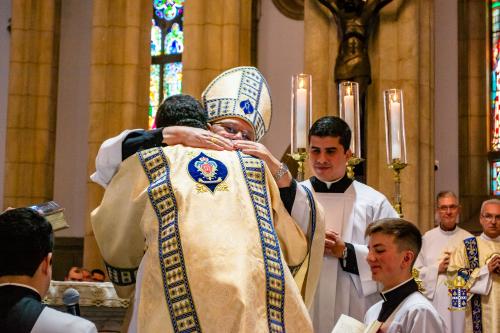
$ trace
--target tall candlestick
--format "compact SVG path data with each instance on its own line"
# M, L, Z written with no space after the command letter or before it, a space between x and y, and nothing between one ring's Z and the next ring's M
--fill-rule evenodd
M304 88L302 83L297 90L296 103L296 148L307 148L307 90Z
M393 100L390 104L390 110L391 132L391 155L392 160L401 158L401 126L400 103Z

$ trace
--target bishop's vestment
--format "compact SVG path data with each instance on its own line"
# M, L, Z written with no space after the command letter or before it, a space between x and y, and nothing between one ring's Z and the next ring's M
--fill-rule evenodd
M92 214L91 220L96 239L106 264L110 278L121 297L129 297L133 293L139 264L141 268L135 311L137 332L180 332L186 330L212 332L272 332L276 331L299 332L312 332L312 325L301 294L305 295L305 301L310 303L319 273L324 241L324 227L315 205L311 206L310 225L306 236L287 213L281 202L278 189L265 165L258 159L238 152L203 150L178 145L142 151L126 160L107 188L102 203Z

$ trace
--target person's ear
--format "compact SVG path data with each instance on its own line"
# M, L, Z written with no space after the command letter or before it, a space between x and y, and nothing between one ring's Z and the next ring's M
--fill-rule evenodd
M48 274L50 267L51 269L52 263L52 253L48 253L46 257L42 260L41 265L41 269L44 274Z
M353 154L351 150L352 149L348 149L346 152L346 158L349 159L351 158Z
M405 267L411 266L415 257L414 253L411 251L406 251L404 257L403 256L403 260L402 264L404 268Z

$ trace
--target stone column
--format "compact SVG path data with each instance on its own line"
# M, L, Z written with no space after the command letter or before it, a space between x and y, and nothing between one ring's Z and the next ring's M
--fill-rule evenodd
M139 128L147 128L150 62L150 34L152 14L152 5L150 0L100 0L94 2L92 25L91 76L89 130L88 176L95 171L95 159L98 149L104 140L118 134L124 129ZM88 211L84 243L84 266L89 268L104 267L95 240L89 219L91 211L98 206L102 198L103 190L100 186L88 180L88 186L87 203Z
M458 41L459 53L458 58L459 94L459 195L462 208L461 217L465 224L460 226L472 231L482 231L479 222L480 207L483 200L487 199L489 194L487 168L488 163L487 152L491 145L488 141L488 118L489 113L488 94L489 90L488 83L489 72L487 64L488 40L486 39L488 28L486 19L488 10L489 2L478 0L459 0L458 5L458 24L459 30Z
M51 200L53 196L54 158L58 71L60 10L62 5L59 0L12 0L12 9L11 38L6 144L4 206L20 207Z
M211 80L223 71L233 67L251 64L252 7L252 0L214 0L210 1L200 0L185 1L184 31L185 41L185 49L183 55L183 92L199 99L202 92Z

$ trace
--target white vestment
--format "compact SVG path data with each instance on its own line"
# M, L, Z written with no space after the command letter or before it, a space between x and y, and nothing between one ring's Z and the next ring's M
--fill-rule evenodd
M423 281L423 286L425 290L423 293L430 301L445 321L448 333L464 333L465 311L450 311L450 297L448 293L448 286L446 285L447 277L446 272L438 274L438 268L440 263L444 256L444 251L453 252L466 238L473 237L470 233L463 229L457 227L452 231L443 231L439 226L424 234L421 251L416 260L414 267L418 269L420 274L419 278Z
M91 180L105 188L110 183L112 178L117 172L122 161L122 143L130 133L143 131L139 129L132 130L126 130L116 136L104 141L100 147L96 157L96 171L90 176Z
M351 243L354 247L359 275L349 273L344 271L341 267L338 259L330 256L324 256L322 269L315 297L310 311L316 333L331 332L341 314L345 314L358 320L362 320L366 310L380 299L376 282L372 281L372 275L366 260L368 252L365 230L370 223L378 219L398 216L384 195L364 184L354 181L344 193L321 193L315 192L315 198L323 207L325 218L325 228L340 231L344 242ZM305 193L301 186L298 186L291 214L297 222L307 221L309 211ZM312 190L311 181L307 180L301 183ZM340 298L335 295L342 295Z
M407 296L404 300L381 326L380 331L384 333L445 333L445 325L443 320L428 300L419 292L415 292ZM380 301L371 307L367 312L364 319L365 324L370 325L376 321L381 310L383 301Z

